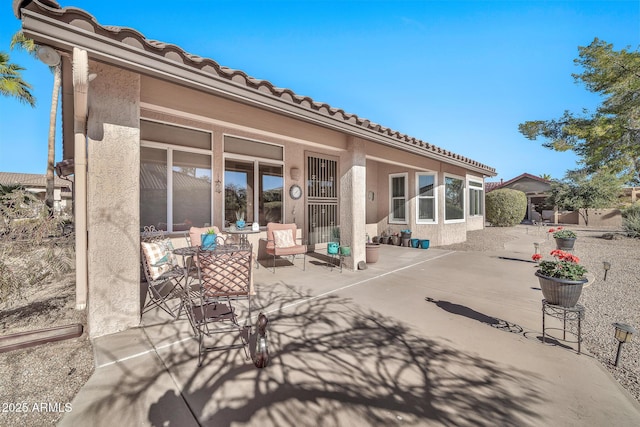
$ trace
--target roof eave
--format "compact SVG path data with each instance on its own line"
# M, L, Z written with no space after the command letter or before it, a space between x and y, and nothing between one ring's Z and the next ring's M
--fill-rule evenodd
M229 80L184 64L81 28L77 26L64 23L28 9L23 9L22 14L23 32L38 43L51 46L65 52L71 52L76 47L86 50L90 59L102 62L219 96L341 132L466 169L487 176L496 176L496 171L479 163L475 165L460 159L452 158L447 156L448 151L412 138L412 143L381 133L391 130L381 127L377 130L369 129L358 124L333 117L260 91L245 85L236 84Z

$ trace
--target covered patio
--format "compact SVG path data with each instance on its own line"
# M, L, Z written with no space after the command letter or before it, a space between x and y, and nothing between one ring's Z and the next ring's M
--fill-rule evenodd
M382 245L379 261L361 272L330 270L321 259L310 257L304 273L299 265L279 268L275 274L263 268L254 271L257 296L253 314L263 311L269 318L268 339L272 363L265 369L257 369L241 349L209 353L202 368L197 367L197 346L186 320L172 321L162 312L144 314L141 327L95 339L97 371L73 401L73 411L65 415L60 425L205 425L218 426L241 425L279 426L400 425L639 425L639 407L589 354L576 355L575 345L553 340L541 343L541 295L529 261L532 244L538 236L520 227L513 230L517 239L498 252L460 252L432 248L428 250Z

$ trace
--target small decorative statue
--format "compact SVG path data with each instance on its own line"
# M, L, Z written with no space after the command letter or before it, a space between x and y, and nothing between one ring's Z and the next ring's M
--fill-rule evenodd
M260 312L258 318L256 327L257 329L256 345L254 359L254 363L257 368L264 368L268 366L269 360L269 356L267 343L266 336L266 330L268 322L267 316Z

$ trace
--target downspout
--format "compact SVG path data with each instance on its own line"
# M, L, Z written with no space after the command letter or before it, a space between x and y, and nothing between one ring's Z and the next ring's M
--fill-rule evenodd
M73 52L73 62L72 66L73 74L74 104L74 148L75 196L75 228L76 258L76 310L84 310L87 305L88 274L87 255L87 183L86 127L88 108L88 88L89 84L88 71L88 56L85 50L74 47Z

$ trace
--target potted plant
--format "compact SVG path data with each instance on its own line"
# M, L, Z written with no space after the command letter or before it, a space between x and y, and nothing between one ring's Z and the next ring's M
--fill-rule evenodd
M552 233L555 240L557 249L566 250L572 250L574 246L577 237L576 233L570 230L565 229L562 227L558 227L555 229L550 229L548 233Z
M400 245L401 241L400 236L397 234L399 233L395 233L390 237L389 244L397 246Z
M202 234L201 235L201 245L203 249L208 250L212 250L216 248L216 234L214 229L209 229L206 233Z
M549 304L571 307L575 306L579 299L582 291L583 286L587 281L586 275L587 271L585 267L579 264L579 258L573 254L557 249L550 252L554 259L552 260L542 260L543 256L535 253L532 257L533 260L539 262L538 269L535 274L538 278L543 295Z
M236 227L239 229L243 229L245 226L245 216L244 211L239 210L237 211L236 212Z

